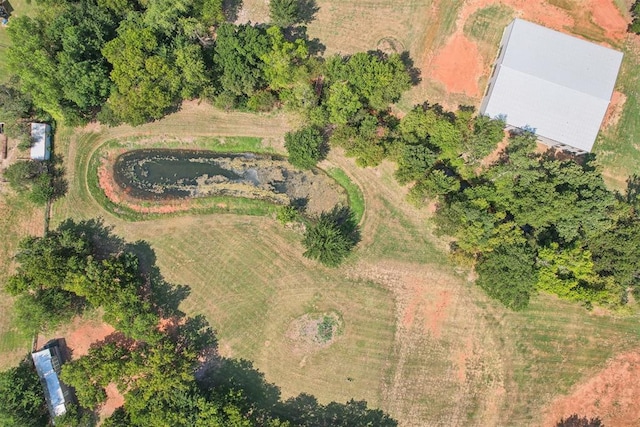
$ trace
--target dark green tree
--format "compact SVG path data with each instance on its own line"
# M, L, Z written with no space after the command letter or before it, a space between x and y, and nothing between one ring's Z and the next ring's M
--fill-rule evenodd
M337 206L329 212L323 212L315 223L308 226L305 232L303 243L306 249L303 255L308 258L315 259L328 266L335 267L342 263L360 239L359 230L352 213L348 207Z
M294 132L288 132L285 136L285 147L289 155L288 159L291 164L300 169L309 169L313 167L324 157L323 148L324 140L322 135L319 130L313 127L307 127Z
M483 254L476 267L478 278L476 282L489 296L499 301L509 308L516 310L524 309L528 305L530 297L535 291L538 275L535 265L535 253L525 244L501 245L492 252Z
M272 24L281 27L288 27L293 25L299 23L300 4L300 0L270 0L269 4L270 20Z
M222 91L237 97L253 95L257 90L264 89L267 85L264 73L264 64L261 58L269 52L269 39L264 29L247 25L235 26L231 24L223 24L218 28L214 58Z

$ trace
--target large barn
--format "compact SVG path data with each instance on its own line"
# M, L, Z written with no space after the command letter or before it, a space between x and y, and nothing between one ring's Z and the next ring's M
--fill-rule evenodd
M508 127L534 130L540 141L548 145L578 154L591 151L610 102L623 56L620 52L516 18L504 31L496 63L480 108L480 113L492 117L504 116Z

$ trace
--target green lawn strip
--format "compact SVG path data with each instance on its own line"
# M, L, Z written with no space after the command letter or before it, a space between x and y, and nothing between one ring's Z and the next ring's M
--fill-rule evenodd
M487 44L494 47L497 55L497 48L502 37L504 28L512 19L514 11L510 8L506 6L497 4L480 9L474 12L466 22L463 30L465 35L479 42Z
M640 133L640 100L638 96L638 89L640 85L640 58L631 45L624 48L624 56L621 71L618 78L617 89L627 96L621 116L616 126L602 130L593 150L597 155L599 162L604 168L605 178L609 178L607 183L616 188L623 188L627 177L635 173L640 173L640 145L637 138Z
M365 202L364 197L360 189L349 177L342 169L334 167L326 170L326 173L345 189L347 193L349 205L353 213L357 223L360 223L365 211Z

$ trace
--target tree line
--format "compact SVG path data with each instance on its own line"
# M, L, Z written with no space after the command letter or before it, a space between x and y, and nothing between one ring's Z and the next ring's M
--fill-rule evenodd
M8 29L13 44L7 54L8 65L17 78L17 87L31 98L36 107L69 124L82 123L96 118L107 124L127 123L137 125L160 118L178 108L182 99L208 99L219 107L266 111L280 105L301 112L318 124L330 122L345 124L359 111L384 109L411 85L400 55L385 56L379 53L362 53L349 57L335 56L326 61L319 55L321 46L317 40L308 40L305 28L290 25L309 21L316 9L313 2L283 0L271 2L273 25L234 25L227 22L222 1L182 0L86 0L54 2L45 0L37 15L15 17Z
M636 207L637 178L631 178L626 194L613 193L605 187L592 155L578 160L563 160L535 150L535 137L526 131L512 134L507 147L493 162L486 159L504 137L504 121L476 115L471 107L462 107L455 113L427 103L415 107L400 119L389 108L419 77L407 55L369 52L323 57L318 40L308 40L304 26L286 26L307 21L299 6L307 3L284 0L272 2L272 22L282 25L234 25L226 22L222 1L181 0L169 3L164 0L84 0L48 4L36 18L18 17L9 28L14 43L7 58L18 78L20 90L28 93L35 107L71 123L96 118L104 122L139 124L159 118L178 107L182 99L205 98L221 108L260 111L283 108L303 116L306 126L284 136L291 163L309 169L325 156L329 147L342 147L361 167L376 166L385 158L397 162L396 179L410 186L409 200L420 205L426 198L439 199L435 220L441 233L453 236L452 253L460 260L475 265L479 286L514 310L524 308L534 292L544 291L587 304L624 305L632 291L637 293L640 274L634 265L637 254L631 243L638 233ZM316 220L304 239L306 254L330 265L338 265L357 242L357 228L329 213Z
M93 345L87 354L62 365L61 380L74 388L79 406L54 421L57 426L93 426L96 411L106 402L106 386L114 383L125 398L125 404L102 424L106 426L271 426L396 426L397 422L381 411L369 409L364 401L321 404L311 395L304 394L285 400L281 399L278 387L269 383L248 361L222 358L216 353L216 337L203 316L189 317L178 310L178 304L188 293L188 288L172 285L164 281L156 266L153 251L145 242L128 243L111 233L110 228L95 220L76 222L69 220L43 236L23 239L17 255L18 268L5 287L17 299L16 312L22 330L30 331L52 328L75 315L91 310L103 313L103 320L115 327L116 333ZM41 386L33 367L26 359L19 366L0 373L0 422L8 426L38 426L47 424L48 417Z

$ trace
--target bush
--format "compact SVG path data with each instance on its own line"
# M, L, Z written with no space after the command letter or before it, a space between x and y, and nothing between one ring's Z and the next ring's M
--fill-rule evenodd
M252 111L257 112L267 112L273 109L277 102L277 98L272 92L268 91L261 91L256 93L249 98L247 102L247 108Z
M293 222L299 219L300 216L298 212L295 207L289 205L287 206L283 206L279 207L276 213L276 218L280 223L284 225L290 222Z
M288 132L285 136L285 147L289 154L289 162L294 166L301 169L310 169L316 165L318 161L324 157L324 140L319 130L313 127L309 127L293 132Z

